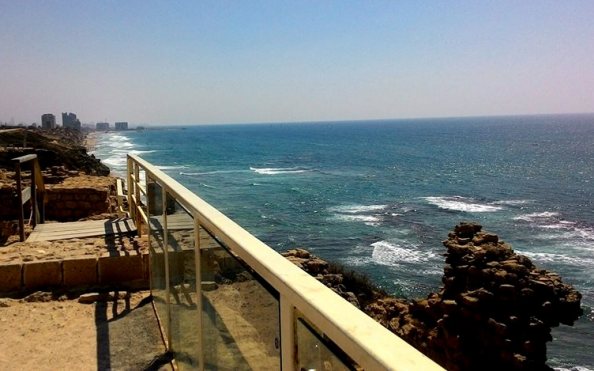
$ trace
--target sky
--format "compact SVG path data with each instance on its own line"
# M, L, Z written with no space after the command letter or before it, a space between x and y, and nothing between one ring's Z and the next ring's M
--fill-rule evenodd
M277 1L149 1L84 1L0 0L0 122L39 122L42 113L54 113L61 124L60 112L75 112L83 123L125 121L135 124L193 124L314 121L594 112L594 1L497 0L445 1Z

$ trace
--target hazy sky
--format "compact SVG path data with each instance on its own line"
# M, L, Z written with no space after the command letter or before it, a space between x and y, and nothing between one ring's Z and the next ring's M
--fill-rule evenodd
M39 122L41 113L75 112L83 122L108 121L128 121L132 123L208 123L267 122L508 114L594 112L594 1L480 1L219 1L66 1L0 0L0 121Z

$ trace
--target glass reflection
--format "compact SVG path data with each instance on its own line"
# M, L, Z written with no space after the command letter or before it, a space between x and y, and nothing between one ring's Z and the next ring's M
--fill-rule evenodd
M346 365L330 348L336 348L328 342L330 341L326 341L302 318L298 318L296 322L297 363L296 370L306 370L333 371L352 370L353 368Z
M166 208L169 280L170 304L171 348L174 352L178 367L183 370L197 368L199 363L199 315L197 303L196 282L194 219L181 205L168 195Z
M264 286L254 273L250 272L242 262L225 248L212 236L207 231L202 229L200 235L202 306L202 336L204 351L205 370L280 370L279 304L278 295L272 288Z

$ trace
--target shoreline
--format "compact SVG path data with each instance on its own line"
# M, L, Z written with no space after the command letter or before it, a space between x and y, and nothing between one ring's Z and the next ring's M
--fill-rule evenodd
M94 152L96 148L97 143L97 139L98 133L94 131L93 131L86 134L84 139L83 141L83 145L86 149L88 153Z

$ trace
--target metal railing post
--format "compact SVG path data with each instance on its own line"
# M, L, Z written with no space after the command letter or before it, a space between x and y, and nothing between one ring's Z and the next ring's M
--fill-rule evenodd
M36 186L39 179L39 186L37 190L41 196L41 207L37 206L37 210L39 213L39 220L40 224L45 224L45 205L46 199L45 186L43 181L43 177L40 166L39 161L36 157L33 163L33 171L35 172L36 182Z
M24 214L22 196L21 168L21 164L19 159L15 159L16 165L15 172L17 191L17 196L19 212L19 236L21 242L25 240L24 221Z
M172 326L171 316L170 284L169 259L168 233L167 218L166 198L167 194L165 188L166 187L161 187L162 205L163 231L163 241L165 272L166 304L166 311L167 335L167 346L169 351L173 349L171 341L171 324Z
M132 178L132 169L134 165L133 159L128 155L127 162L127 172L128 194L127 194L129 209L131 218L136 222L136 206L132 196L134 193L135 185Z
M31 221L34 228L37 223L38 212L37 207L37 193L35 173L35 166L34 162L36 159L31 162L31 173L30 177L31 181L31 196L30 200L31 210Z
M202 318L202 283L201 260L201 245L200 241L201 237L200 228L200 224L197 215L192 215L194 219L194 229L195 241L194 245L195 249L195 260L196 288L198 316L197 317L197 325L200 335L198 343L198 351L199 363L198 367L199 371L204 371L204 363L203 340L202 335L203 331Z
M135 163L133 167L134 171L135 186L134 188L135 192L134 193L136 201L135 207L141 208L140 207L140 186L139 171L140 165L136 163ZM141 219L140 213L139 212L135 212L135 216L134 220L137 227L137 232L139 237L142 236Z

